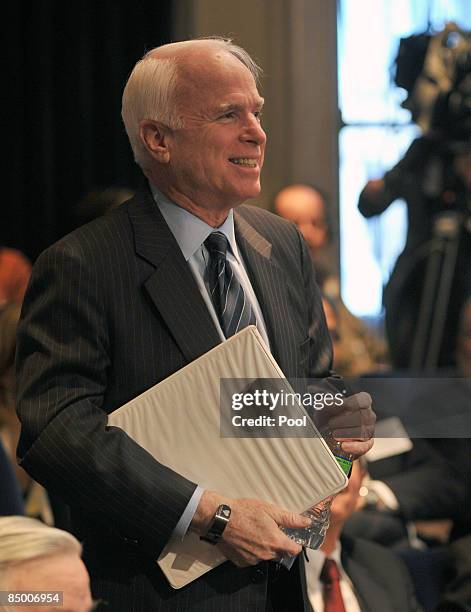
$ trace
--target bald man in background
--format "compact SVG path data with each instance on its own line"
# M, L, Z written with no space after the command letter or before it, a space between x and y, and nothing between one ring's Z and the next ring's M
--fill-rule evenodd
M316 188L303 184L294 184L284 187L275 197L274 202L275 212L284 218L295 223L305 239L315 266L317 281L322 286L329 279L337 278L338 274L336 265L337 259L333 242L327 209L326 196Z
M337 265L337 253L332 237L328 211L328 203L325 195L320 190L305 184L291 184L280 190L274 200L274 211L284 218L295 223L308 244L316 275L316 279L323 293L328 297L336 311L338 322L337 338L334 353L334 368L340 374L346 376L356 376L379 369L383 370L388 360L386 345L366 328L363 322L351 313L341 299L339 273Z

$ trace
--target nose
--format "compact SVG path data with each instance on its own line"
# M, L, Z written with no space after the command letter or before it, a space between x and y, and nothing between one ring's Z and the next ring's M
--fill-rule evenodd
M247 119L242 133L241 140L252 143L258 146L263 146L266 141L266 134L262 127L258 118L254 115L250 114Z

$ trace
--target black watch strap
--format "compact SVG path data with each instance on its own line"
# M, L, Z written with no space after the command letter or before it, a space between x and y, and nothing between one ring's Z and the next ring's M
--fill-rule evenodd
M231 507L225 504L221 504L218 508L210 525L208 531L204 536L200 536L200 539L213 544L217 544L221 539L224 531L229 521L231 514Z

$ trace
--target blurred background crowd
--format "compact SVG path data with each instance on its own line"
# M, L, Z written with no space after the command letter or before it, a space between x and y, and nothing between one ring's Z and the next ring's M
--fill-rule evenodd
M334 511L331 537L362 538L381 545L403 559L424 610L471 610L471 380L471 11L468 1L354 2L350 0L305 3L291 9L283 1L242 3L238 12L254 8L254 27L272 17L258 40L240 17L211 2L153 3L76 2L70 12L53 0L40 3L18 2L10 6L9 32L11 101L9 197L2 207L0 245L0 515L26 515L67 530L67 506L29 477L15 461L20 424L15 413L15 332L32 264L42 250L69 231L130 199L137 184L137 174L119 118L120 94L130 67L147 48L192 35L229 33L268 67L263 85L275 100L266 120L270 142L263 199L255 202L296 223L309 245L334 346L334 369L338 374L372 382L417 379L441 381L438 387L424 384L398 416L404 386L384 383L374 400L383 441L373 450L352 489ZM448 414L460 416L450 427L429 432L409 428L415 417L440 423ZM297 39L313 35L321 42L303 45ZM301 29L301 19L313 27ZM277 28L281 38L269 36Z

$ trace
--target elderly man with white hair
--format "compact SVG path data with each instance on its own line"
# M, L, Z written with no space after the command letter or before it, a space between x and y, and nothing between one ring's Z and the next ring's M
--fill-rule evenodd
M266 139L261 123L263 100L257 89L258 68L245 50L222 38L171 43L150 51L135 65L123 93L122 117L137 161L147 180L135 197L109 214L73 232L39 256L25 301L18 339L19 412L23 427L18 453L25 468L40 482L58 494L71 506L73 526L84 542L84 557L91 576L94 594L109 602L112 610L263 611L280 606L273 587L275 577L283 588L293 579L292 609L302 609L298 565L272 578L268 561L299 553L302 548L283 533L280 527L305 527L310 520L261 500L230 498L204 488L156 461L120 429L106 425L108 414L192 361L249 324L255 324L287 377L327 376L333 354L307 247L294 226L267 212L241 203L259 194ZM215 543L229 561L177 591L171 588L155 562L170 538L180 538L190 529ZM371 447L374 416L367 396L346 407L344 451L362 454Z
M81 556L82 547L75 537L65 531L50 527L37 520L20 516L0 517L0 610L35 611L45 612L59 608L65 612L91 612L93 605L90 590L89 577Z

